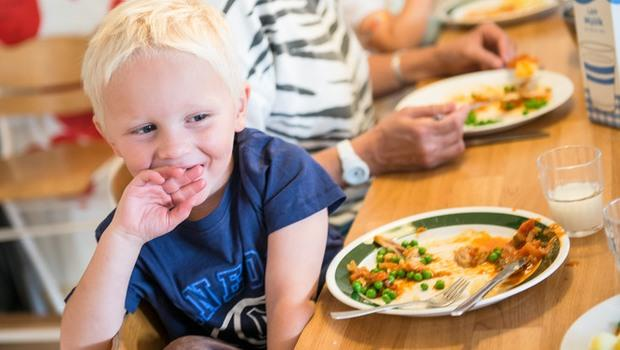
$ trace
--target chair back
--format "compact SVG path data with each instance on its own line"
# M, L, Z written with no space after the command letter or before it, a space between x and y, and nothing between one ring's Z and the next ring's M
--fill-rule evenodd
M82 112L90 109L90 103L81 87L81 63L89 40L85 37L51 37L47 38L33 38L16 45L6 46L0 46L0 116L59 114Z
M111 149L99 140L86 144L82 142L56 146L44 152L26 153L11 150L12 138L18 143L24 141L14 134L8 122L14 118L51 115L82 116L90 111L91 105L81 86L80 74L82 61L88 42L88 37L64 37L32 38L15 45L0 45L0 137L3 159L0 164L0 201L38 199L56 197L69 197L79 195L87 191L91 183L91 177L95 170L113 155ZM46 140L48 130L35 130L33 133L22 138L38 137Z

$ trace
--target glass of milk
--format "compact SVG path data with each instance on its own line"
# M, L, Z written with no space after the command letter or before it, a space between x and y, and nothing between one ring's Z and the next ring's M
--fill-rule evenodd
M547 200L553 217L565 230L570 238L588 236L600 230L603 226L603 213L602 193L604 184L601 160L601 150L591 146L570 145L556 148L546 151L538 157L537 162L539 177L543 191Z
M612 201L605 207L603 211L605 230L608 240L609 247L613 254L615 259L616 271L620 272L620 198L616 198L616 199Z

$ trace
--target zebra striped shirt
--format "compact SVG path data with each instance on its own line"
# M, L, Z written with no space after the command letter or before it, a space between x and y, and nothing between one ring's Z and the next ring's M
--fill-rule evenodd
M339 0L209 0L223 10L229 23L247 79L252 89L248 110L248 125L301 146L310 153L335 145L338 141L356 136L373 124L372 98L366 54L353 34L345 24Z

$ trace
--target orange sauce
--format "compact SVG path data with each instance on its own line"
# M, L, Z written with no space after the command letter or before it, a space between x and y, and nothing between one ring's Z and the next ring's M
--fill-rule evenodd
M495 248L500 247L500 248L504 246L508 243L510 239L508 238L494 236L490 236L488 233L484 233L472 241L472 245L480 248L486 250L491 250Z

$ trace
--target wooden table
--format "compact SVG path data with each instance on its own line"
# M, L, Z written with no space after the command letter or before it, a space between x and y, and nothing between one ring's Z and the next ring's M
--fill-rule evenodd
M538 182L535 158L543 151L560 145L573 144L594 145L602 150L606 185L604 193L604 201L620 196L620 130L589 123L584 106L583 90L577 48L558 12L547 17L505 28L518 45L519 53L528 53L538 57L543 67L566 75L575 83L575 93L571 101L548 115L516 130L545 129L551 137L517 142L480 146L467 149L462 158L450 164L431 171L381 176L374 180L365 201L347 238L347 243L372 229L402 217L442 208L483 205L520 208L551 216ZM557 349L565 332L578 317L594 305L620 292L618 279L604 233L600 232L589 237L571 240L570 252L566 262L550 277L538 285L499 303L467 314L461 317L412 318L384 315L374 315L352 320L336 321L329 318L329 312L350 309L333 297L325 287L319 298L316 313L302 334L297 345L298 349L402 348L431 349ZM449 29L441 36L443 41L463 33ZM400 96L395 96L379 104L383 108L387 105L393 106Z

